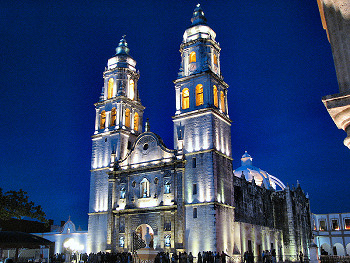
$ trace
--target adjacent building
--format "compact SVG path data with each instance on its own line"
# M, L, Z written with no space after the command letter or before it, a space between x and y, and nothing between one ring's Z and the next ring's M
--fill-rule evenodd
M323 27L326 31L328 39L331 45L336 72L339 86L339 93L323 97L322 100L328 112L339 129L341 129L347 132L347 136L344 140L344 145L350 148L350 2L347 0L339 0L335 1L325 0L317 0L321 17Z
M329 214L312 214L313 222L313 234L315 238L315 241L319 249L319 253L322 255L333 255L344 256L350 254L350 213L333 213Z

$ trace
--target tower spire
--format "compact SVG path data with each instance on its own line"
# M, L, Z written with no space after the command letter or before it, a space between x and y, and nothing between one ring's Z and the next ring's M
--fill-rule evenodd
M205 16L202 8L201 7L199 3L196 6L196 8L194 10L192 18L191 17L192 26L199 25L205 25L207 24L207 20Z
M128 45L125 39L126 35L123 35L122 38L119 43L117 48L116 49L116 55L129 55L130 48L129 50Z

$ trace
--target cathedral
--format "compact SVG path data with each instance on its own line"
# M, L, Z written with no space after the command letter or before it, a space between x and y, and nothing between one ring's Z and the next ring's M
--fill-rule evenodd
M143 117L145 107L141 103L138 90L139 73L136 67L136 62L131 56L125 37L121 39L114 56L108 60L108 65L103 74L104 84L101 95L96 105L95 131L92 140L92 152L87 252L108 251L131 251L135 249L135 236L143 239L147 232L151 235L151 247L159 251L172 252L192 252L194 256L200 251L223 251L230 257L239 259L247 250L260 258L264 250L274 250L279 259L296 261L300 250L307 257L311 238L311 226L309 201L299 184L295 187L286 186L277 178L254 166L251 157L247 152L243 154L240 167L234 170L232 164L232 154L238 154L231 146L231 120L229 114L227 100L229 86L224 81L221 73L220 54L221 48L216 39L216 33L209 27L201 6L197 5L193 13L190 26L185 30L180 48L181 62L177 78L174 82L176 106L173 122L174 149L168 149L158 135L152 131Z

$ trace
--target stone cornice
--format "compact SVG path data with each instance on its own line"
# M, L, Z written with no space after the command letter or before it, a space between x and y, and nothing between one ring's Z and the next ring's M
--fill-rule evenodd
M233 161L233 158L224 154L220 152L215 149L207 149L209 150L204 150L188 153L185 154L185 156L189 156L198 154L202 153L213 152L230 160Z
M116 102L122 102L129 105L134 107L140 110L144 110L145 108L141 103L141 101L136 100L132 100L126 97L126 96L120 95L122 96L118 96L99 102L95 103L94 105L95 107L99 106L103 106L109 103Z
M223 78L222 76L220 77L216 74L210 70L209 69L203 72L202 72L179 78L173 81L174 84L177 84L193 78L197 78L201 76L208 75L209 75L215 79L227 89L229 86L225 81L224 83Z
M171 168L179 170L184 168L185 160L176 160L169 162L163 162L158 164L152 165L141 166L136 168L129 168L122 170L113 171L109 173L110 175L110 179L113 179L113 176L120 176L127 175L133 173L139 173L150 172L160 170L163 168L167 168L171 167Z
M225 204L217 202L217 201L213 202L207 202L197 203L185 204L185 207L190 207L197 206L195 207L202 206L206 206L211 205L223 207L228 208L234 209L236 207L229 205Z
M198 39L192 40L188 42L184 43L183 42L180 46L180 50L178 50L182 53L185 48L189 46L193 45L199 42L204 43L202 44L206 44L208 43L212 45L213 45L220 53L221 49L218 43L217 42L212 40L213 39L200 38Z
M125 135L129 135L131 132L131 130L125 130L121 128L120 128L116 130L110 130L96 134L91 136L93 140L96 139L98 139L100 137L102 138L103 136L110 135L117 133L120 133ZM141 133L132 133L135 134L136 136Z
M97 171L107 170L110 168L108 167L103 167L101 168L91 169L90 172Z
M92 212L88 213L89 216L94 215L101 215L108 214L108 211L104 211L100 212Z
M140 76L139 72L138 71L136 72L128 68L119 67L115 67L117 68L108 69L103 72L103 77L109 77L109 75L118 73L123 72L123 73L126 72L131 73L135 78L136 76L136 80L138 80Z
M112 213L117 214L130 214L145 213L149 213L163 211L175 210L177 209L177 205L173 205L169 206L160 206L154 207L140 208L136 208L117 210L113 210Z
M192 116L204 114L211 113L215 115L220 118L221 118L225 121L231 126L232 120L224 114L219 111L218 109L214 108L202 108L204 109L195 110L179 114L172 117L173 120L178 120L176 119L184 118Z

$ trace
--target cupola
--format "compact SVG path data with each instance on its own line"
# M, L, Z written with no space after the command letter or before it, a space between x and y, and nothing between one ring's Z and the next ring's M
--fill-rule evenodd
M214 41L215 41L216 34L207 24L207 20L204 15L203 9L201 7L199 3L194 10L193 15L191 19L192 24L191 25L185 32L183 36L183 43L185 43L199 39L210 39Z
M252 158L247 152L246 150L241 159L241 166L252 166Z
M129 69L133 71L136 71L136 62L129 54L130 48L129 50L128 45L124 35L121 40L120 39L117 49L116 47L116 52L115 56L109 59L108 62L108 70L118 68L125 68Z

